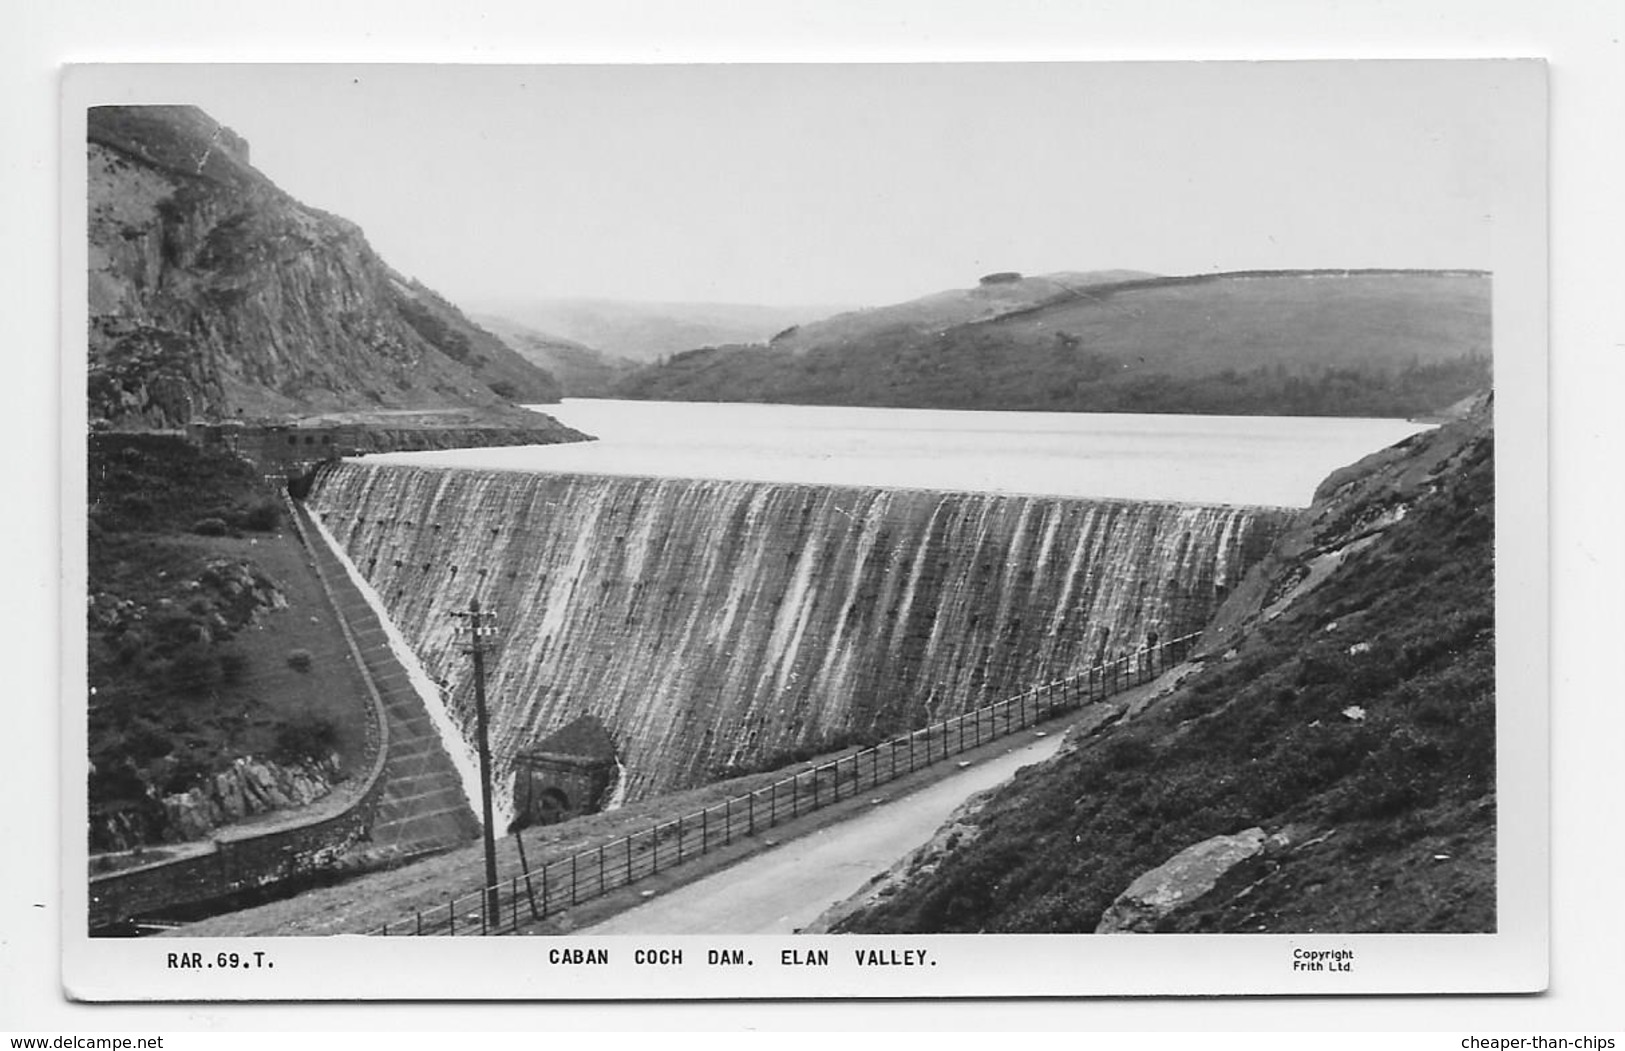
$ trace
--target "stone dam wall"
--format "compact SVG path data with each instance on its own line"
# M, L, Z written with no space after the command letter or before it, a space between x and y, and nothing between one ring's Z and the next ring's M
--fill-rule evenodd
M487 669L492 744L499 798L508 793L515 755L581 714L592 713L609 729L626 772L628 802L700 784L724 774L926 725L1139 648L1153 635L1166 639L1201 628L1217 604L1266 548L1291 512L1267 509L759 483L458 470L347 462L322 469L308 503L382 599L392 619L444 691L453 717L472 741L474 703L471 662L463 653L452 614L475 598L497 614L498 642Z

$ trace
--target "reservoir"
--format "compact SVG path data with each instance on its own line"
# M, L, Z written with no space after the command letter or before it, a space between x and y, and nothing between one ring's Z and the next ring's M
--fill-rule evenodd
M936 490L1187 503L1304 507L1326 474L1430 426L1397 419L1208 416L981 411L567 399L560 404L532 407L601 440L590 443L469 449L372 455L366 462L555 473Z

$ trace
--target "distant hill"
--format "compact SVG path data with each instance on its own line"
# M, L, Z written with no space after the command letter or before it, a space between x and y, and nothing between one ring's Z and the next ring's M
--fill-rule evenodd
M816 348L860 343L898 329L937 331L971 322L990 320L1014 311L1046 304L1096 286L1150 278L1155 275L1125 270L1067 272L1029 277L1012 271L985 275L975 287L942 292L892 305L849 311L782 331L771 340L772 347L800 352Z
M554 381L427 287L392 270L372 250L357 225L297 202L250 165L248 143L194 106L95 107L88 114L89 417L122 427L172 427L195 419L255 417L377 409L469 409L505 417L538 419L509 403L557 401L560 391Z
M1023 304L1032 280L934 297L807 326L768 345L707 348L677 355L662 365L639 370L616 385L619 396L653 399L1064 411L1383 416L1426 415L1489 386L1490 374L1490 276L1477 271L1279 271L1136 279L1067 286ZM994 315L946 325L922 324L933 301L944 305L943 317L986 307ZM892 324L858 324L866 315Z
M565 397L605 397L614 381L636 368L635 362L606 354L580 343L541 332L505 318L492 315L476 314L476 321L533 364L547 372L557 380Z
M742 304L666 303L583 298L492 301L478 304L484 313L508 318L526 327L584 345L612 356L644 363L693 348L723 344L764 342L782 329L834 313L845 307L815 305L787 307Z

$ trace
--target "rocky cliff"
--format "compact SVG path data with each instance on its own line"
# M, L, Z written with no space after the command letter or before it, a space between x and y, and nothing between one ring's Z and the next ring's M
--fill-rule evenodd
M1204 638L1205 657L1147 704L1103 722L1051 762L1023 774L959 821L969 830L914 860L921 874L872 897L837 927L856 931L1343 932L1493 931L1496 925L1495 664L1493 573L1494 464L1490 406L1486 400L1461 420L1412 438L1333 475L1221 609Z
M524 427L542 422L509 403L557 401L558 385L431 290L387 267L354 224L297 202L250 165L248 143L193 106L93 107L88 116L88 179L90 418L123 427L173 427L199 418L234 419L327 411L408 408L473 408Z

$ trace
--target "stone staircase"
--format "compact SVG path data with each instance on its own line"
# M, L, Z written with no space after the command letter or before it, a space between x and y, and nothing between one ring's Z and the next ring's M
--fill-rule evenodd
M318 563L332 598L350 625L367 669L381 697L389 724L389 751L384 773L385 783L370 832L370 849L415 854L461 844L479 837L480 825L468 802L459 777L408 674L394 654L379 618L309 519L303 505L297 505L313 559Z

